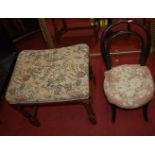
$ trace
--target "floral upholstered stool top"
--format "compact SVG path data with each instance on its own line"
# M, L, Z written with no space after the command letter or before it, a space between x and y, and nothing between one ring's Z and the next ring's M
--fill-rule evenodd
M84 44L79 44L72 46L54 49L44 50L27 50L20 52L15 67L11 80L8 87L6 95L6 99L12 104L23 103L37 103L56 102L81 99L89 99L89 81L88 77L89 71L89 49L88 45Z
M147 66L134 65L130 65L127 64L116 67L114 67L110 70L105 72L104 88L107 98L110 103L122 108L131 109L137 108L147 103L153 98L154 90L154 84L153 79L151 75L150 71Z

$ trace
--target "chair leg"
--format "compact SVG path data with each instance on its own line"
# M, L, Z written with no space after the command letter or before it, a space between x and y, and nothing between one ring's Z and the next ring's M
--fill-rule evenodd
M130 31L131 29L130 23L128 23L127 26L127 30Z
M112 104L111 103L112 116L112 123L114 123L116 119L116 106Z
M97 43L98 39L98 35L99 29L98 25L94 25L93 30L94 30L95 40ZM96 23L95 22L95 24L96 24Z
M149 121L148 114L148 104L149 106L148 102L147 104L143 106L143 113L144 119L147 123Z
M86 110L88 114L89 119L92 124L96 124L96 119L95 115L93 111L92 105L91 104L89 99L88 101L84 102L83 101L83 105L84 105Z
M90 80L93 82L93 85L96 85L96 79L94 73L92 69L92 67L93 66L89 65L89 76Z
M33 106L32 109L33 107L33 112L31 113L27 111L23 105L16 105L16 107L15 107L19 112L23 114L23 116L27 118L30 123L35 126L38 127L40 126L40 123L37 116L38 112L38 106Z

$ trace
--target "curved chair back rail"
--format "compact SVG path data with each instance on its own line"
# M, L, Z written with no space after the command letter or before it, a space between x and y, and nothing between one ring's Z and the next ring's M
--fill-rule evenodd
M138 33L131 31L122 31L118 32L114 34L108 38L107 38L106 42L106 46L104 48L103 57L105 60L106 65L107 69L111 69L112 67L112 63L109 51L110 51L111 44L112 40L120 36L125 35L131 35L135 36L139 38L141 42L141 49L142 53L145 53L145 49L144 38Z
M140 65L144 66L146 64L147 58L149 54L151 45L151 36L149 32L146 27L142 24L138 22L129 20L122 20L113 24L106 28L104 32L102 33L101 38L100 45L103 58L105 62L106 67L107 69L111 69L112 67L112 63L110 55L110 48L111 42L113 39L123 35L131 35L135 36L139 38L141 42L141 50ZM144 41L144 36L143 36L139 33L132 30L120 31L113 33L111 33L111 30L115 27L121 24L128 24L126 23L136 25L142 29L145 33L146 37L146 41Z

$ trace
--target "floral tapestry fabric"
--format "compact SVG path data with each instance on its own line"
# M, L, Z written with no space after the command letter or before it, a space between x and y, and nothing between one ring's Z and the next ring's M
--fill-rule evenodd
M125 64L120 66L114 67L110 70L105 72L104 89L106 95L108 100L110 103L122 108L131 109L139 107L145 104L150 101L153 97L154 91L154 84L152 76L149 69L145 66L135 65L129 65Z
M88 77L89 71L89 49L88 45L84 44L75 45L61 48L42 50L27 50L20 52L16 63L15 68L6 93L6 98L9 102L13 104L20 103L36 103L55 102L72 100L85 99L89 98L89 75Z

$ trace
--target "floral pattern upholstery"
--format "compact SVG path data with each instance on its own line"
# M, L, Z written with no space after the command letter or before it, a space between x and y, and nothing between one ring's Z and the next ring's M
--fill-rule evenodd
M6 99L12 104L23 103L38 103L55 102L72 100L87 99L89 98L89 75L88 77L89 71L89 49L88 45L84 44L80 44L67 47L53 49L43 50L27 50L20 52L14 69L13 74L8 87L6 95Z
M134 65L129 65L125 64L127 65L123 65L115 67L114 67L110 70L105 72L104 88L105 94L106 95L108 100L110 103L122 108L131 109L139 107L145 104L151 100L153 96L154 92L154 84L153 79L151 75L150 71L146 66Z

